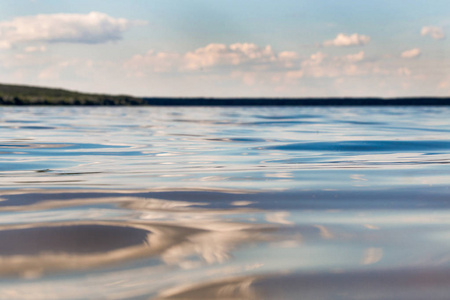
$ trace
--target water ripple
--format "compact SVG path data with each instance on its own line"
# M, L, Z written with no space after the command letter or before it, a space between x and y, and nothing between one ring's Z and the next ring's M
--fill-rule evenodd
M430 140L410 141L374 140L363 140L359 141L345 141L323 142L312 142L294 143L281 145L262 147L257 149L275 150L298 151L315 151L322 152L326 151L339 152L396 152L394 153L403 152L415 152L419 151L426 152L442 152L440 151L448 152L450 149L450 141L446 140Z
M448 299L449 285L450 256L448 252L450 232L450 130L449 108L279 107L99 107L0 107L0 273L0 299L298 299L327 299L339 297L346 299Z

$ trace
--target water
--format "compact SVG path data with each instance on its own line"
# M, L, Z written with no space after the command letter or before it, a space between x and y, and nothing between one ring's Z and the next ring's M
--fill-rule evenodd
M312 107L209 108L163 107L1 107L0 115L0 299L346 299L448 299L450 292L450 109L439 107L326 108Z

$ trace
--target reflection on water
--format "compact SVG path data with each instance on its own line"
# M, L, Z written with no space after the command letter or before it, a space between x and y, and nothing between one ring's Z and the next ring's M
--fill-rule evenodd
M279 299L429 299L447 299L450 292L450 210L450 133L447 108L147 108L65 108L14 107L0 109L0 293L0 299Z
M337 274L324 273L304 275L296 274L282 274L275 276L253 276L220 280L196 285L179 287L165 291L156 299L270 299L393 299L411 299L415 300L428 299L428 296L433 295L433 299L448 299L447 289L449 272L440 270L433 272L405 270L401 272L392 271L382 272L335 273ZM391 287L388 291L384 290L387 286ZM420 290L416 286L420 284ZM386 298L387 294L391 298Z

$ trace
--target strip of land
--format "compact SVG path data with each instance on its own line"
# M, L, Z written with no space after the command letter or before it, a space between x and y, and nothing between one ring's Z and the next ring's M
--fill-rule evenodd
M450 105L450 97L416 97L394 98L295 98L207 98L147 97L136 97L125 95L118 95L96 94L83 93L61 89L48 88L20 85L12 85L0 84L0 105L105 105L109 106L120 105L124 106L141 105L166 106L387 106L445 106Z

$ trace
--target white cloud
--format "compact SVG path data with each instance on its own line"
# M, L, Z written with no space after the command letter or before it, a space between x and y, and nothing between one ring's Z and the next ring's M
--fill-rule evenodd
M90 60L73 59L71 60L61 61L49 67L44 69L38 74L37 78L40 79L52 79L52 80L60 78L62 74L68 75L66 74L72 72L82 77L86 77L90 75L94 69L94 62ZM99 63L97 67L101 64Z
M24 51L28 53L39 52L45 52L47 50L45 46L29 46L25 48Z
M136 55L129 60L124 64L125 68L130 71L130 75L140 76L150 72L168 72L175 71L180 72L196 71L215 68L230 68L234 70L238 69L250 69L254 71L263 71L269 69L278 69L291 68L295 67L299 60L297 53L288 51L277 53L269 46L261 47L252 43L236 43L231 45L219 44L211 44L193 51L182 54L150 51L143 55Z
M314 78L331 78L365 76L372 74L378 74L382 72L375 61L365 61L365 52L361 51L341 56L332 56L319 51L302 60L296 52L288 51L276 52L269 46L261 47L254 44L245 43L232 45L218 44L211 44L193 51L182 54L161 52L157 53L151 51L146 54L134 56L123 65L129 77L149 78L154 74L163 72L167 73L190 74L195 71L197 76L190 79L205 75L209 78L216 76L218 81L240 81L246 86L297 84L299 79Z
M50 47L44 43L20 45L20 51L0 51L0 67L5 71L0 80L11 82L63 87L90 92L127 93L144 96L265 96L269 97L288 96L361 96L375 95L392 96L422 94L439 95L448 95L449 79L435 73L428 60L420 59L405 65L405 59L401 59L400 53L394 56L370 55L362 49L339 49L340 56L331 49L320 49L323 51L304 56L292 51L276 50L269 46L260 46L249 43L231 44L213 44L190 51L176 53L151 51L145 54L133 56L124 61L112 61L86 58L68 58L61 55L53 55L53 49L45 55L36 52L43 46Z
M397 72L399 76L410 76L412 73L410 69L405 67L401 67L403 68L398 68Z
M317 53L311 55L310 58L302 62L302 64L303 66L308 65L317 65L323 62L327 55L321 52L317 52Z
M415 48L413 49L407 50L401 53L401 57L404 58L415 58L421 55L421 50L419 48Z
M364 51L360 51L360 52L354 54L350 54L343 57L342 59L351 62L358 62L364 60L365 56L365 52Z
M200 48L192 52L187 53L184 57L186 63L185 68L189 70L194 70L213 66L226 65L240 65L246 63L257 63L255 64L271 62L276 60L275 54L270 45L263 48L251 43L237 43L228 46L221 44L211 44L203 48Z
M121 18L114 18L99 12L92 12L88 14L55 14L30 16L14 18L13 20L0 22L0 48L10 48L16 44L32 42L41 42L56 43L60 42L75 43L84 43L91 44L100 43L122 39L122 33L134 25L143 24L139 21L131 21Z
M2 41L0 38L0 50L3 49L9 49L11 46L9 42L7 41Z
M443 39L445 38L445 34L442 28L441 27L431 26L424 26L421 30L421 34L422 36L426 36L428 35L437 40Z
M291 51L283 51L278 54L278 60L283 64L285 68L291 68L295 67L296 61L297 63L299 59L299 55L295 52Z
M283 51L278 54L279 59L282 60L290 61L291 60L297 60L299 57L297 53L292 51Z
M161 52L155 53L152 49L145 54L143 55L136 55L124 63L124 67L128 70L132 72L136 77L144 76L145 73L154 72L158 73L162 72L166 72L177 71L177 66L184 64L182 55L175 53Z
M449 90L450 92L450 76L447 76L447 77L440 81L438 85L438 88L441 89Z
M370 42L371 38L368 36L355 33L350 35L347 35L343 33L341 33L336 36L336 38L332 40L328 40L323 43L323 45L328 47L331 46L341 47L358 46L362 46L367 44Z
M365 51L360 51L360 52L343 56L330 57L322 52L318 52L312 55L301 63L301 71L296 73L292 72L286 75L292 78L296 75L303 75L298 77L327 78L343 76L349 76L364 75L371 72L371 65L359 65L365 58Z

